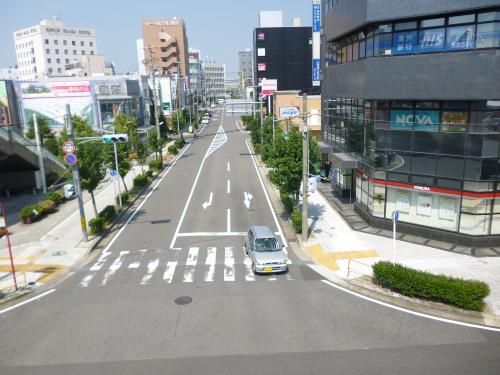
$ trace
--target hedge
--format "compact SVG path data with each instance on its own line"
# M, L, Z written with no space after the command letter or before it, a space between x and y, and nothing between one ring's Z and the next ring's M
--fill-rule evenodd
M152 160L149 164L150 171L151 170L155 171L159 171L162 169L163 165L162 161L159 157L158 159Z
M479 311L483 311L485 304L483 299L489 295L489 288L487 284L483 282L474 280L467 280L451 277L444 275L436 275L428 272L420 271L397 264L393 264L386 261L377 262L373 267L373 274L375 278L380 284L406 296L412 297L416 297L428 300L440 302L469 310Z
M116 209L114 205L108 205L97 215L102 218L103 218L106 223L110 223L116 218L117 214L117 213Z
M48 194L47 194L45 198L45 200L50 200L54 202L57 205L62 201L63 197L60 193L56 192L52 192Z
M183 138L181 138L176 140L175 139L174 145L175 145L177 149L181 149L184 146L185 142Z
M178 150L176 146L174 145L170 145L168 148L168 153L173 154L171 155L176 155L178 152Z
M92 234L98 235L99 234L103 231L105 225L105 221L104 218L98 216L90 220L88 224Z
M143 173L136 176L133 180L133 187L138 189L143 187L147 185L148 183L148 177L147 175Z
M292 224L294 229L296 233L302 233L302 215L300 211L295 210L292 214Z
M56 204L54 201L50 200L47 199L39 203L39 205L42 209L42 213L45 214L49 214L55 212Z
M122 192L121 194L122 204L124 204L128 202L130 198L130 194L127 192ZM119 203L119 196L116 196L116 201L118 205Z
M280 193L280 197L285 209L288 213L292 213L294 208L294 206L293 199L287 194Z

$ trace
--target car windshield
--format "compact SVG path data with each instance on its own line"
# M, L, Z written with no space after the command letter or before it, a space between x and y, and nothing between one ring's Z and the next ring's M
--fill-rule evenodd
M258 252L268 252L279 251L280 247L278 241L274 238L261 238L255 240L255 251Z

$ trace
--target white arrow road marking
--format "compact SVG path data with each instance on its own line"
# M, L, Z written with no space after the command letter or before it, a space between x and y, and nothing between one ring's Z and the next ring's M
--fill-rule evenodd
M254 196L249 193L245 192L244 193L244 203L248 210L250 207L250 202L253 197Z
M203 203L202 205L205 210L208 209L206 208L212 204L213 193L211 191L209 198L209 200L208 201Z

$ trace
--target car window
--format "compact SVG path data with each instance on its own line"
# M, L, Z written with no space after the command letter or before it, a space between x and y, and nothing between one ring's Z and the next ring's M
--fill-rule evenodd
M255 251L260 252L269 252L276 251L280 250L279 244L277 240L274 238L260 238L255 240Z

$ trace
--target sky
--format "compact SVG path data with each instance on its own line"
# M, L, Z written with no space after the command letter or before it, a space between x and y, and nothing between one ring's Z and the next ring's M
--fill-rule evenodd
M229 74L238 72L238 52L252 47L252 39L253 29L258 26L259 10L283 10L283 26L291 26L291 17L300 17L302 26L311 26L311 0L151 0L142 0L136 1L122 0L1 0L2 18L0 25L0 68L14 67L16 63L13 36L14 31L37 24L39 20L55 17L61 18L66 26L95 29L97 38L97 53L106 55L106 60L115 63L118 73L133 72L137 71L136 39L141 38L141 20L146 19L169 18L177 17L185 20L189 47L200 49L203 56L226 64L226 70Z

